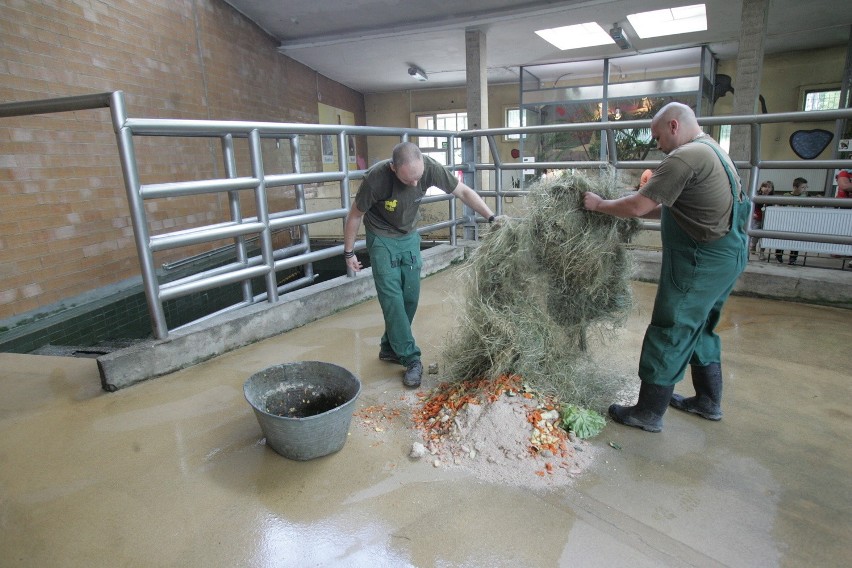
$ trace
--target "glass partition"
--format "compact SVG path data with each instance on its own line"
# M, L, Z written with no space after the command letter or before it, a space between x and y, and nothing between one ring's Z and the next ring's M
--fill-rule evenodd
M540 64L521 67L520 107L525 126L610 121L650 119L666 103L676 101L689 105L701 116L712 114L715 59L706 46L685 49L587 61ZM602 159L607 135L602 131L562 132L529 135L519 141L521 158L526 162ZM653 156L655 145L651 139L649 129L626 129L614 133L619 160L642 160ZM530 169L524 177L527 181L543 174L543 170Z

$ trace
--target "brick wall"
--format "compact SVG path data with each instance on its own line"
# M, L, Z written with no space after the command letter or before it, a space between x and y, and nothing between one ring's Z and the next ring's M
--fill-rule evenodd
M123 90L130 117L201 118L317 123L317 101L354 112L357 124L365 123L363 96L276 52L277 42L221 0L113 0L107 3L84 0L0 0L0 103ZM108 109L0 119L0 320L27 313L139 274L116 145ZM220 145L206 140L136 138L142 183L176 181L222 175ZM152 233L176 230L227 218L227 202L220 198L181 198L148 204ZM280 154L268 167L287 172L290 149L264 149L265 158ZM319 163L319 145L309 138L303 142L302 160ZM156 262L167 262L199 251L178 250L156 256ZM248 158L237 156L238 175L247 175ZM293 197L282 190L277 207L284 208ZM252 196L245 196L245 215L253 214Z

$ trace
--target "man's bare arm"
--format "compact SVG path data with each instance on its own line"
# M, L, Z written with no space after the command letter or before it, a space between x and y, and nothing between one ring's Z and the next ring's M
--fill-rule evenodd
M616 199L610 200L606 200L592 192L584 192L583 197L584 206L587 210L596 211L623 218L637 217L650 218L659 218L660 210L661 207L659 203L639 193L635 193Z

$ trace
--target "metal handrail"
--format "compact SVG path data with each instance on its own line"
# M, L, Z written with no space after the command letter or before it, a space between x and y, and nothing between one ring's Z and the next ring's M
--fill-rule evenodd
M243 282L243 301L233 307L262 300L275 303L286 287L278 287L275 272L305 265L305 280L313 281L312 262L342 254L342 244L319 251L310 251L309 224L318 222L345 218L350 208L350 183L364 178L365 170L349 170L347 136L393 136L405 140L412 136L453 136L454 132L399 128L236 121L130 118L125 114L123 97L115 97L112 111L140 264L155 337L162 339L169 335L162 301L225 284ZM228 178L143 185L139 182L133 139L138 136L210 137L222 139ZM144 202L148 199L194 195L204 193L226 193L230 195L232 221L149 237ZM219 270L166 285L159 285L153 267L153 251L235 237L239 261ZM339 164L336 172L302 172L298 150L299 138L304 135L332 135L337 137ZM265 174L260 139L291 140L294 173ZM341 208L308 214L305 204L303 184L336 182L340 184ZM271 242L272 231L296 226L300 228L303 250L298 254L284 258L277 258ZM292 185L297 191L296 211L268 211L267 188ZM252 168L252 177L235 176L233 138L247 138ZM237 193L247 191L254 194L257 216L250 219L241 218ZM472 222L472 218L455 219L454 203L449 200L449 221L417 228L422 232L454 227L459 224ZM252 298L249 278L265 277L266 291ZM260 256L249 258L245 246L247 237L259 242ZM363 240L356 243L357 250L366 246ZM451 230L450 238L454 243L455 235Z
M310 248L309 227L312 223L344 218L350 209L350 182L364 178L366 170L349 170L347 136L393 136L405 141L415 136L446 138L449 158L455 137L462 141L463 161L450 166L463 173L465 182L483 196L495 198L495 212L502 215L505 198L529 194L524 189L502 189L502 172L532 169L593 169L607 167L618 169L642 169L659 165L659 161L631 161L618 158L613 133L623 129L650 128L651 120L616 121L485 129L458 132L403 128L212 120L154 119L128 117L122 91L107 93L0 104L0 117L5 117L110 107L117 142L137 251L154 336L161 340L169 335L162 304L167 300L239 281L243 300L227 309L237 309L259 301L276 302L281 294L314 281L312 262L341 255L342 244L313 252ZM139 175L134 140L138 136L205 137L220 139L226 174L225 178L142 185ZM762 124L849 120L852 116L852 108L833 111L816 111L743 116L698 117L701 126L728 125L749 125L751 130L750 159L734 161L737 167L750 173L748 190L754 204L802 205L799 198L756 195L760 169L832 169L852 166L851 160L762 160L760 142ZM581 161L503 162L499 155L497 138L509 134L535 134L591 130L600 132L605 140L605 159ZM231 221L153 236L149 235L145 200L200 194L205 193L228 194ZM159 284L154 266L153 252L225 238L233 238L237 261L165 284ZM302 172L299 145L303 135L331 135L337 138L339 165L335 172ZM464 226L465 238L476 239L476 214L466 207L463 218L457 218L453 196L424 197L423 204L448 200L448 220L417 228L420 234L450 228L450 243L456 244L455 227ZM265 174L260 144L261 139L290 140L293 173ZM339 183L341 203L338 209L308 214L303 184ZM852 237L749 229L749 235L852 245ZM296 189L296 209L288 211L269 211L266 189L290 185ZM234 138L247 139L252 172L247 178L236 176ZM283 250L272 249L271 232L299 226L301 241ZM852 199L808 198L808 206L852 209ZM275 272L304 265L306 276L278 287ZM240 206L240 193L254 193L257 216L243 219ZM267 291L252 297L251 278L264 277ZM493 188L481 187L476 176L482 172L494 173ZM488 145L493 162L476 161L478 147ZM249 240L258 243L260 254L250 258L246 247ZM660 224L646 223L645 229L658 230ZM355 244L357 250L366 246L362 239Z
M457 136L462 139L463 156L475 156L480 139L484 138L494 157L494 162L476 162L467 158L462 166L467 181L476 182L476 173L482 171L495 171L495 190L478 192L482 195L495 197L498 214L502 214L503 198L524 195L525 191L504 191L501 186L502 172L531 169L591 169L609 167L620 169L642 169L659 166L660 160L633 161L619 160L614 136L606 135L606 159L595 161L556 161L525 163L503 163L496 149L496 138L511 134L537 134L593 130L608 134L621 130L634 129L650 129L652 119L526 126L517 128L493 128L458 132ZM750 159L733 161L737 169L750 171L747 191L752 200L752 212L755 204L803 205L799 197L759 196L757 192L759 174L762 169L836 169L852 167L852 159L811 160L762 160L761 155L761 124L833 121L852 120L852 108L834 110L779 113L774 114L697 117L700 126L735 125L747 125L751 127ZM749 235L760 237L772 237L809 242L823 242L835 244L852 244L852 237L807 233L794 233L748 228ZM852 199L808 198L807 205L812 206L852 209ZM643 229L659 230L659 223L642 221Z

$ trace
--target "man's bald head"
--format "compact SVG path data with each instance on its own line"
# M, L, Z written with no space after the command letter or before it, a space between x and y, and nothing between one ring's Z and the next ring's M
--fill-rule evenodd
M401 142L394 147L392 153L392 162L394 166L398 168L409 164L413 162L422 161L422 153L419 147L415 144L411 142Z
M690 141L702 133L694 112L689 106L675 101L662 107L652 120L651 126L652 136L657 140L658 148L664 152L668 153L680 146Z
M400 181L406 185L411 186L416 186L424 173L424 162L422 153L418 146L410 142L403 142L396 145L393 149L390 167Z

